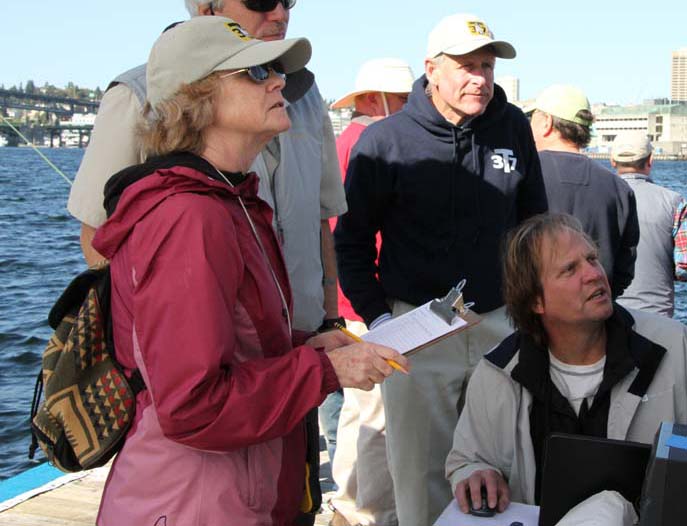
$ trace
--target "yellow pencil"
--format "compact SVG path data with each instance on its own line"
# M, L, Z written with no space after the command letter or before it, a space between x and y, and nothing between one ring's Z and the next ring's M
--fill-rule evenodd
M342 325L338 323L334 323L334 326L339 330L357 342L364 342L361 338L350 331ZM385 359L386 362L393 368L407 375L410 373L407 370L394 360L390 359Z

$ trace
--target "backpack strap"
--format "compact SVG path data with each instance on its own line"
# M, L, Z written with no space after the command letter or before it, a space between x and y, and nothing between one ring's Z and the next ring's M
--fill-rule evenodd
M129 384L133 391L135 395L144 390L146 386L139 369L137 368L131 371L131 376L128 377Z
M41 368L38 374L34 389L34 393L32 401L30 422L32 421L38 412L43 386L43 372ZM31 445L30 443L28 458L34 460L35 452L39 445L34 429L31 426Z

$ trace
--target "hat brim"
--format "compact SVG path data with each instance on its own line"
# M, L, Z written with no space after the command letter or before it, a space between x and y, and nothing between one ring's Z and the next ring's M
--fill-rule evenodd
M464 55L485 47L490 46L494 49L496 57L504 59L512 59L516 57L516 50L511 44L505 41L486 39L474 39L467 43L462 45L450 47L440 53L457 56Z
M260 41L256 39L254 44L242 50L214 67L213 71L245 68L277 61L280 63L285 73L292 73L303 69L311 58L312 50L310 42L304 38L295 38L276 41Z
M523 106L521 109L524 114L528 116L532 114L538 109L536 105L536 103L530 103L530 104Z
M377 93L382 92L379 90L361 90L357 91L351 92L334 102L330 107L332 109L340 109L354 106L355 102L355 98L362 94L369 93ZM410 93L406 90L401 91L397 90L390 90L388 89L383 91L386 93Z

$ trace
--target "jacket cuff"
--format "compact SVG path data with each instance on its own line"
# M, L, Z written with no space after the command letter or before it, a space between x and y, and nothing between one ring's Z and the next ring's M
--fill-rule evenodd
M322 365L323 373L322 389L323 393L327 395L336 391L342 388L340 384L331 361L322 348L317 348L318 354Z
M292 343L293 347L298 347L304 345L307 340L317 334L316 332L312 332L299 330L292 330Z
M508 481L500 470L495 467L485 463L473 463L465 465L461 468L456 470L448 477L453 495L455 495L456 486L462 481L468 479L471 475L477 471L490 469L495 471L501 475L508 484Z
M389 306L384 300L382 300L372 304L367 308L358 313L363 319L368 328L376 319L385 314L391 314Z

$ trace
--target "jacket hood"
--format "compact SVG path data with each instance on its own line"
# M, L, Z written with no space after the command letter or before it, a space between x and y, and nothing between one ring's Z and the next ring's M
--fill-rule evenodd
M412 91L409 97L406 110L409 116L424 128L444 142L453 142L453 129L469 131L483 129L493 125L502 117L506 109L507 99L505 93L501 87L494 83L494 94L484 113L462 125L455 126L448 121L436 108L427 93L428 80L424 74L414 82Z
M93 242L93 247L110 260L128 236L136 224L165 199L175 194L189 192L204 194L225 194L243 197L247 202L257 197L258 180L255 174L245 174L226 172L221 172L232 183L233 187L223 181L215 168L207 161L193 154L183 152L152 158L142 164L132 166L117 173L106 183L104 204L109 219L96 232Z

